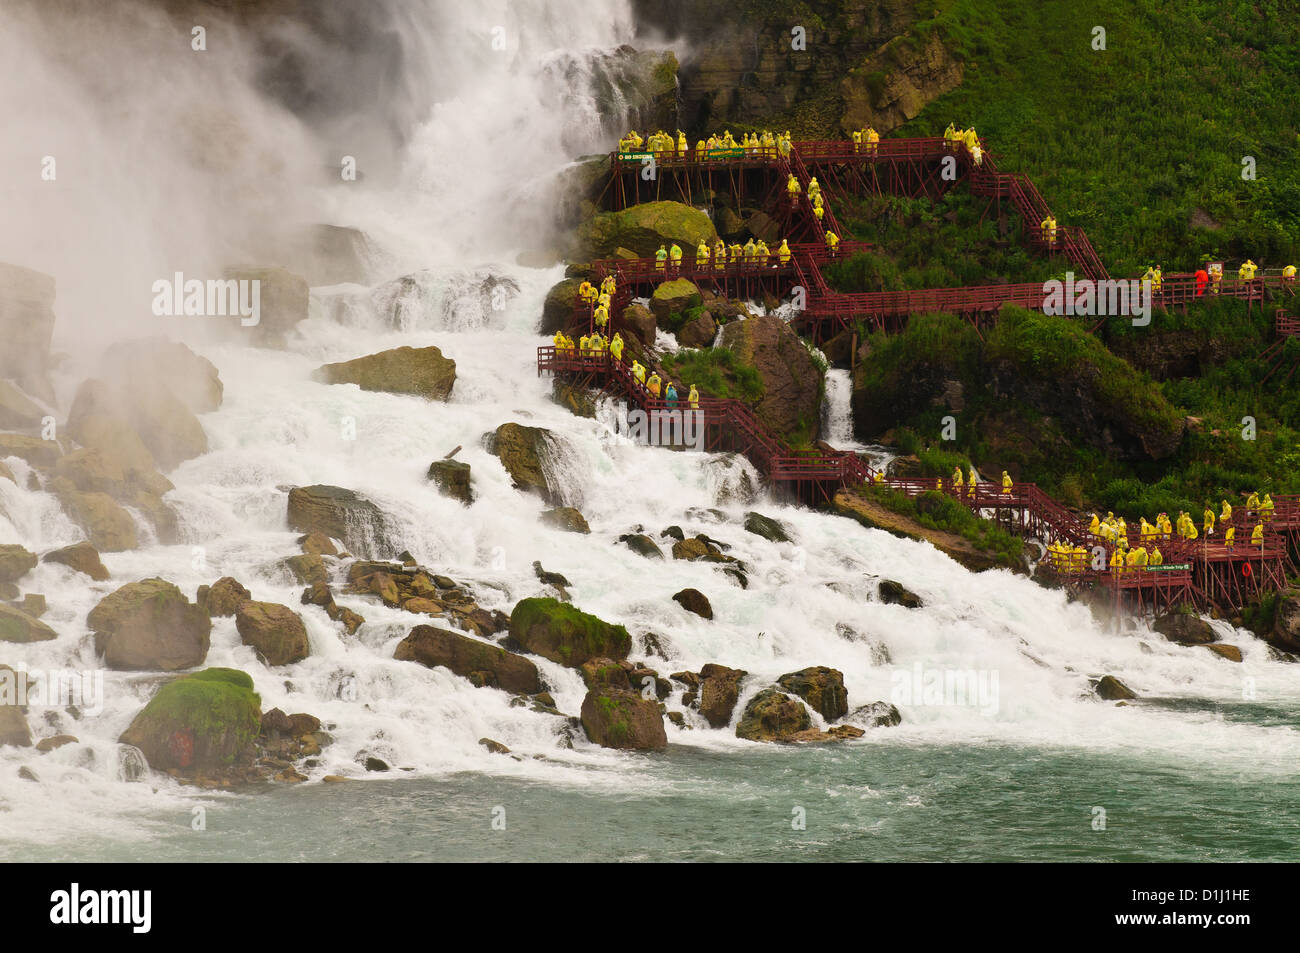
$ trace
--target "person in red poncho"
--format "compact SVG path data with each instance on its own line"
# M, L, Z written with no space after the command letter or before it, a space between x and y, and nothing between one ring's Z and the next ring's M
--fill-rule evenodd
M1209 276L1207 272L1204 268L1200 268L1195 272L1196 292L1196 296L1203 296L1207 284L1209 280Z

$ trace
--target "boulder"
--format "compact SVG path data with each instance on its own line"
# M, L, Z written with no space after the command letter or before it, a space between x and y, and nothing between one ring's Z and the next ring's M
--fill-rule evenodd
M877 590L881 603L902 605L906 608L913 609L923 607L923 602L919 596L904 587L899 582L885 579L879 582Z
M672 597L682 608L708 620L713 620L713 612L709 600L699 590L688 588L675 593Z
M0 642L25 643L40 641L48 641L57 638L57 633L43 622L18 608L0 602Z
M697 536L676 541L672 548L673 558L688 561L694 561L722 555L717 547L712 545L702 536Z
M170 470L184 461L207 453L208 447L206 435L194 412L161 381L149 376L105 380L91 378L82 383L73 400L67 423L68 434L84 446L98 449L116 458L127 472L134 470L149 473L159 468Z
M803 702L770 687L758 693L750 699L736 730L737 737L754 741L789 741L795 735L812 727L811 719Z
M583 514L574 507L560 507L542 512L540 519L543 524L563 531L585 534L590 534L590 528Z
M536 576L543 583L547 585L552 585L564 588L569 588L571 584L567 578L561 574L544 570L540 561L534 561L532 565Z
M20 545L14 544L0 544L0 583L15 582L37 565L37 557Z
M105 656L105 662L110 669L174 671L198 666L205 660L209 645L211 621L202 608L190 602L176 586L160 578L151 578L125 585L101 600L87 616L87 625L94 632L96 650Z
M53 467L63 452L59 443L16 433L0 433L0 458L15 456L34 466L43 467Z
M240 604L236 611L236 626L243 643L254 647L267 666L278 666L300 661L310 655L310 647L305 626L300 616L286 605L248 600Z
M701 714L713 728L722 728L729 724L739 697L740 683L747 673L742 670L734 669L710 662L702 668L698 676L699 708Z
M592 419L596 418L598 392L588 387L575 386L557 378L552 381L552 400L558 405L567 409L576 416Z
M1207 621L1193 614L1176 612L1163 615L1155 619L1152 625L1153 630L1162 635L1166 640L1183 645L1201 645L1219 641L1218 637Z
M1137 694L1115 677L1106 674L1094 683L1094 689L1097 695L1104 700L1113 701L1137 699Z
M657 330L657 320L653 312L645 306L634 302L625 307L622 316L623 322L633 336L646 346L652 346L655 341Z
M513 609L510 619L509 634L514 643L524 649L569 667L578 667L591 658L606 657L616 660L626 659L631 647L631 640L625 626L611 624L555 599L534 598L521 600Z
M858 738L863 736L866 732L861 728L846 724L833 726L824 732L814 728L795 733L785 740L797 743L820 743Z
M17 672L7 665L0 664L0 746L30 747L32 743L30 729L26 718L25 707L19 703L28 696L25 685L26 673Z
M857 708L846 719L868 728L896 726L902 722L902 716L896 706L884 701L877 701Z
M36 746L36 750L42 753L47 753L55 750L68 744L75 744L79 741L77 737L69 734L60 734L43 738Z
M351 383L359 386L362 390L414 395L430 400L446 401L451 392L456 378L456 361L444 357L440 349L434 346L419 348L404 346L343 362L323 365L313 373L313 380L331 384Z
M99 553L91 543L84 541L49 552L42 557L42 561L63 564L77 571L85 574L95 581L104 581L110 578L110 574L102 562Z
M702 304L702 298L696 285L686 279L676 279L663 282L656 288L651 297L649 306L659 325L677 329L682 322L685 312Z
M220 577L212 586L201 586L196 595L196 603L206 611L210 617L225 617L234 616L241 605L252 600L251 592L231 576Z
M383 516L378 507L371 501L351 490L334 486L316 485L291 488L288 497L287 519L290 528L303 533L319 532L328 537L341 540L352 554L368 557L380 551L392 549L385 539Z
M70 518L88 535L90 544L99 552L118 552L134 549L138 544L136 523L129 513L108 494L100 492L83 492L73 489L68 481L55 479L53 490Z
M783 675L777 681L779 686L804 700L827 721L834 721L848 713L848 700L842 672L831 668L818 666L804 669Z
M1262 634L1273 646L1287 652L1300 652L1300 589L1293 588L1282 591L1279 595L1272 630Z
M603 686L590 690L585 697L581 709L581 723L589 739L600 746L625 750L661 750L668 746L660 704L656 701L643 699L637 692Z
M257 281L259 293L259 323L249 327L241 327L241 319L232 317L214 318L228 335L249 334L256 345L273 348L285 348L289 336L298 323L308 317L309 305L309 286L305 279L280 267L259 268L253 267L238 267L225 270L224 279L239 281Z
M339 552L331 539L323 533L307 533L297 541L305 554L328 556L338 556Z
M489 452L497 456L511 477L515 488L528 492L536 493L548 501L557 498L556 489L548 484L545 463L555 444L556 438L549 430L525 426L511 422L502 425L486 437L485 444Z
M617 248L624 248L636 252L639 257L653 257L660 245L670 246L675 242L682 248L684 261L702 241L712 248L718 237L713 225L707 214L683 203L668 201L642 202L623 211L599 213L579 227L578 236L580 247L574 258L586 261L610 257Z
M471 465L463 462L447 459L433 461L428 469L427 478L435 484L441 494L459 500L467 505L473 502L471 486Z
M730 322L723 327L719 345L732 351L740 363L756 368L763 386L762 397L755 403L755 412L762 422L777 435L792 442L801 443L815 438L820 417L823 372L805 346L786 321L773 314Z
M300 583L306 585L328 582L328 571L321 556L314 554L299 554L285 559L279 563Z
M647 558L664 559L663 552L653 539L643 534L627 534L619 537L619 541L626 545L635 552Z
M55 322L53 306L55 298L55 283L52 277L29 269L0 262L0 340L5 344L0 350L0 378L14 379L23 390L40 398L52 401L54 396L48 377L50 363L50 348Z
M106 493L119 499L128 495L127 474L120 460L110 452L95 448L80 448L59 459L53 470L54 476L66 479L79 491Z
M473 672L490 673L491 677L486 683L512 693L535 694L543 689L538 669L532 661L486 642L428 625L414 627L398 645L394 655L394 659L415 661L428 667L445 667L458 676L467 677Z
M101 357L100 366L106 376L114 380L149 378L162 384L194 413L206 413L218 409L222 403L224 388L217 369L210 361L196 354L184 344L156 336L149 338L120 342L109 347Z
M633 689L633 684L626 669L616 661L606 658L593 658L583 663L580 667L582 678L588 689L595 689L599 687L605 687L628 690Z
M164 684L121 736L119 742L140 748L151 768L161 771L175 770L188 775L201 774L209 776L229 771L237 762L249 759L260 728L260 697L254 692L252 679L245 672L223 668L209 668Z
M539 333L551 338L558 331L568 328L573 319L577 300L577 293L583 279L575 278L566 278L555 285L549 290L544 301Z
M1241 650L1237 646L1225 644L1206 644L1205 647L1212 652L1227 660L1239 663L1243 661Z
M39 428L46 413L21 390L10 381L0 379L0 428L23 430L33 430Z
M745 530L772 542L789 542L790 538L783 523L774 519L752 511L745 514L744 525Z

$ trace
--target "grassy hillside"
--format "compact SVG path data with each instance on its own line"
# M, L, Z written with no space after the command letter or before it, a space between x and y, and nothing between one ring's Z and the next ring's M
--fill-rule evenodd
M1063 224L1084 226L1113 274L1138 273L1153 261L1170 270L1192 270L1204 257L1245 258L1276 267L1300 257L1300 40L1296 5L1272 0L1195 0L1173 7L1154 0L1097 0L1088 4L1010 0L930 0L921 4L929 15L913 32L938 31L966 63L965 81L892 135L939 135L950 120L973 126L988 139L1002 168L1029 173ZM1242 158L1255 157L1257 180L1242 181ZM1093 29L1105 28L1106 50L1093 50Z

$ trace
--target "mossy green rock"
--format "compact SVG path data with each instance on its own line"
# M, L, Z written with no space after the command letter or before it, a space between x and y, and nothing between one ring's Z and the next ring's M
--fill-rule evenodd
M432 626L424 625L414 627L394 652L394 659L413 661L429 667L445 667L458 676L468 677L473 673L484 673L491 677L481 679L480 685L490 685L512 693L535 694L543 689L536 665L530 660L484 641Z
M100 601L87 617L87 625L95 634L96 650L103 654L108 668L120 670L152 670L173 671L199 666L205 658L209 647L211 622L206 612L196 604L191 603L175 585L160 578L151 578L125 585Z
M644 699L637 692L600 685L588 692L581 707L581 723L590 741L605 747L627 750L661 750L668 746L661 707L657 701Z
M572 320L577 300L577 292L582 283L582 278L566 278L555 285L549 290L545 299L539 333L552 337L555 332L567 328Z
M444 357L440 349L434 346L419 348L404 346L343 362L322 365L313 375L314 380L332 384L350 383L358 385L362 390L415 395L430 400L445 401L451 393L456 377L456 365L454 360Z
M737 737L748 740L773 742L790 740L792 736L811 727L811 719L803 703L775 689L768 688L758 693L748 703L736 730Z
M0 641L18 643L54 640L58 634L47 625L17 608L0 603Z
M37 557L20 545L14 544L0 545L0 582L14 582L24 575L36 565Z
M577 668L590 659L604 657L617 661L628 657L632 641L625 627L611 624L555 599L536 598L522 600L515 606L510 619L509 636L523 649L564 665Z
M689 309L696 308L702 304L702 297L696 285L685 279L674 279L660 284L651 295L649 306L659 325L675 329L680 328L684 316Z
M827 721L832 721L842 717L848 712L848 698L841 671L818 665L783 675L777 680L780 686L803 699Z
M176 769L183 772L208 774L230 768L251 750L260 727L260 697L253 690L252 679L245 673L234 669L212 668L164 684L118 740L139 748L152 768L161 771Z
M693 260L695 248L704 240L712 247L718 236L712 222L704 212L679 202L660 201L643 203L623 211L598 214L578 229L581 251L576 257L586 260L609 257L620 247L635 251L640 257L652 257L660 246L676 243L683 249L683 260Z

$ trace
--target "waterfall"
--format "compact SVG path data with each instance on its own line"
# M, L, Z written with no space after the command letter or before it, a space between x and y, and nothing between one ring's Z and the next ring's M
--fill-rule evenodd
M393 163L374 161L342 106L327 115L293 115L245 81L256 53L208 60L212 75L147 93L168 120L214 114L227 149L195 156L159 133L155 177L136 165L137 137L115 142L104 122L81 108L65 60L42 59L28 17L0 11L0 89L12 94L25 68L52 81L40 108L16 104L15 139L41 114L60 142L95 137L86 154L123 181L87 190L113 214L91 216L83 233L56 214L70 244L63 256L51 235L6 227L0 260L29 259L59 279L56 335L76 353L55 378L63 405L88 372L79 339L103 318L102 333L130 339L141 334L131 283L165 273L173 252L219 262L249 228L283 217L358 227L387 269L371 284L312 288L312 310L283 351L231 343L193 345L218 367L226 394L220 408L200 416L210 450L168 473L183 543L102 554L112 580L95 583L59 564L41 563L22 580L22 590L46 595L55 641L0 645L0 663L81 670L99 666L85 616L105 596L127 582L162 575L187 594L231 574L261 599L301 610L312 649L307 660L273 669L261 663L227 616L214 619L206 664L248 671L265 708L318 715L333 738L307 773L361 775L366 756L382 757L400 777L453 777L468 772L585 788L615 784L655 791L654 764L591 745L564 720L513 705L509 695L393 656L396 643L422 618L334 588L338 601L367 619L354 637L313 606L274 564L300 550L285 520L287 487L320 484L350 488L381 508L385 541L471 589L484 608L504 610L543 591L531 563L565 574L578 607L629 628L639 660L646 635L655 635L669 658L650 661L664 675L717 662L750 672L747 692L806 665L841 669L852 707L891 698L914 669L997 672L1002 695L996 713L945 705L903 705L905 722L892 737L898 745L1057 745L1090 750L1158 749L1191 759L1246 756L1295 765L1300 739L1290 728L1135 706L1119 710L1092 700L1088 677L1116 673L1147 697L1240 698L1243 676L1264 696L1297 697L1287 671L1243 631L1219 627L1246 655L1242 666L1168 643L1143 628L1116 637L1079 604L1007 571L972 574L929 546L765 496L757 473L744 458L641 446L614 433L609 402L590 420L557 407L536 371L537 325L545 296L564 268L521 266L518 252L548 246L556 176L581 153L605 149L634 101L601 100L625 67L609 55L632 37L628 4L546 0L528 4L384 0L366 14L392 26L393 103L358 105L401 129ZM48 754L0 747L0 840L39 845L57 841L147 839L211 795L155 774L142 785L139 752L116 742L159 685L158 673L106 672L103 711L32 710L28 720L38 738L64 732L79 739ZM446 403L313 381L316 366L403 346L436 346L457 363L457 381ZM546 502L520 491L480 438L509 420L553 431L542 464L566 504L581 507L592 533L566 533L538 521ZM41 554L82 538L51 492L28 482L32 469L9 457L16 483L0 478L0 538ZM748 589L716 564L647 559L616 541L630 531L657 535L670 524L721 540L747 568ZM890 456L853 440L849 372L826 375L825 432L833 446ZM425 477L430 463L458 444L472 469L473 505L441 496ZM577 671L535 659L560 711L576 715L587 691ZM754 749L728 731L669 729L671 744L724 752ZM743 528L751 508L786 524L792 541L774 543ZM897 579L926 603L911 610L877 600L879 577ZM714 620L687 613L670 597L688 586L706 592ZM367 177L338 182L337 156L354 153ZM149 52L114 33L124 63ZM38 222L41 207L23 198L15 222ZM487 753L482 737L506 743L518 757ZM132 117L128 133L153 132L148 116ZM222 95L246 107L227 117L219 108ZM219 196L204 190L215 181L232 181ZM18 768L31 767L41 783L19 779ZM132 93L148 85L131 72ZM327 158L330 182L315 174Z

